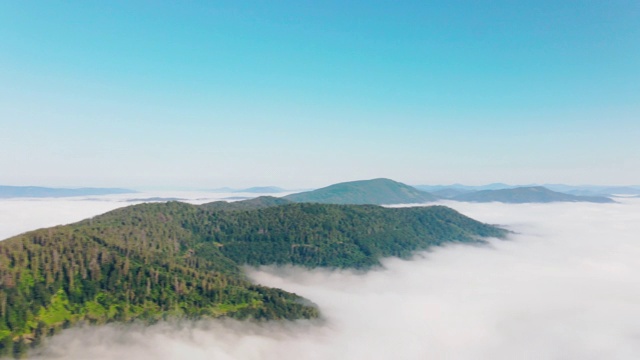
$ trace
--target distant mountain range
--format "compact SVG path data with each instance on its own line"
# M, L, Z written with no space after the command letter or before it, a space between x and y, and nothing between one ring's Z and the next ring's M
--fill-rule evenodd
M537 203L560 202L583 202L610 203L615 201L607 197L597 196L580 196L557 192L548 189L540 186L534 187L520 187L507 189L493 190L484 190L460 194L452 197L451 200L469 202L492 202L515 203Z
M179 201L185 201L187 200L183 198L169 197L149 197L147 198L135 198L124 200L127 202L147 202L145 203L154 202L158 202Z
M640 195L640 186L595 186L591 185L581 186L573 186L558 184L547 184L546 187L552 190L575 195L594 196L607 196L630 195Z
M34 198L51 197L62 197L85 196L107 195L136 193L136 191L127 189L115 188L54 188L30 186L0 186L0 198L11 198L30 197Z
M381 178L377 179L347 182L335 184L327 187L311 191L293 194L285 196L284 199L296 202L326 203L337 204L376 204L380 205L389 204L393 204L424 203L438 200L438 197L405 184L388 179Z
M502 183L491 183L491 184L476 186L470 186L461 184L441 185L415 185L414 187L420 190L429 192L434 193L444 190L455 190L465 192L485 190L495 190L519 187Z
M422 186L423 190L428 187L432 192L423 191L402 183L388 179L379 178L375 179L339 183L315 190L292 194L280 198L268 197L261 197L248 201L229 203L222 201L212 203L207 206L227 211L254 208L284 204L288 202L298 202L337 204L370 204L381 205L404 204L421 204L445 199L466 202L540 203L555 202L584 202L607 203L615 201L605 196L586 196L569 194L555 191L539 186L533 186L517 187L504 184L492 184L477 187L458 185L452 187L442 186Z
M257 186L259 187L254 187L238 189L235 188L225 187L207 190L207 191L221 193L253 193L272 194L286 192L289 190L274 186Z
M517 186L500 183L477 186L468 186L460 184L446 185L418 185L413 187L390 179L378 178L378 179L354 181L339 183L322 188L288 195L281 198L293 202L329 203L334 204L375 204L380 205L424 203L446 199L459 201L520 203L533 202L613 202L609 197L616 196L636 197L640 195L640 186L574 186L558 184L552 184L544 186ZM0 198L43 197L62 197L106 195L136 193L136 191L122 188L58 188L23 186L0 186ZM274 185L241 189L223 188L212 190L229 193L265 194L276 194L288 191ZM182 199L171 197L153 197L145 199L132 199L129 201L162 202ZM228 200L246 200L246 196L229 198Z
M234 190L234 192L256 193L280 193L288 191L284 189L279 187L273 186L265 186L263 187L254 187L242 189Z
M460 184L444 185L415 185L417 189L430 192L436 195L446 198L451 198L464 193L486 190L497 190L518 188L533 187L541 186L553 191L574 195L585 196L603 196L607 197L621 195L640 195L640 186L607 186L585 185L578 186L561 184L523 185L510 185L502 183L495 183L491 184L478 186L469 186Z
M312 191L288 195L282 198L295 202L304 202L346 204L376 204L380 205L424 203L445 199L468 202L536 203L559 202L587 202L606 203L614 201L607 197L601 196L580 196L553 191L541 186L525 187L515 187L504 184L494 184L478 187L471 187L459 185L450 188L439 186L420 188L430 188L433 192L426 192L396 181L388 179L375 179L340 183ZM473 190L479 188L485 190ZM499 188L504 186L508 188Z

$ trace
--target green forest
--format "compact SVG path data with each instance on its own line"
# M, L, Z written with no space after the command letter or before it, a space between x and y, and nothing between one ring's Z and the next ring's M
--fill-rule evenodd
M150 323L173 317L194 319L224 317L261 320L315 318L321 315L313 303L295 294L250 283L241 270L240 265L277 265L292 264L307 267L352 268L364 269L380 265L380 259L387 256L409 257L414 251L449 242L479 242L484 237L505 237L505 230L475 221L443 206L403 208L387 208L371 205L340 205L275 202L263 199L245 204L226 207L222 204L196 206L179 202L133 205L73 224L37 230L0 242L0 356L23 357L28 349L41 343L45 337L78 323L98 324L138 320Z

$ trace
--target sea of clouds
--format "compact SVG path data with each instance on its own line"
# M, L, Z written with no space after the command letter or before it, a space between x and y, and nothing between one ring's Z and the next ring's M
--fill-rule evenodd
M162 323L149 327L114 324L106 326L70 329L53 338L33 357L40 359L278 359L640 359L640 199L620 199L618 204L567 203L510 205L496 204L444 203L467 215L485 222L502 225L517 233L506 240L491 240L487 246L450 245L416 255L412 260L386 259L383 268L365 274L347 271L305 270L297 268L274 268L246 269L256 282L298 293L318 304L325 318L319 321L280 322L259 324L233 321L214 321ZM29 226L40 227L51 223L39 223L36 218L47 211L20 205L20 211L7 211L10 207L3 200L0 204L1 224L27 220ZM100 209L79 204L76 216L89 217Z

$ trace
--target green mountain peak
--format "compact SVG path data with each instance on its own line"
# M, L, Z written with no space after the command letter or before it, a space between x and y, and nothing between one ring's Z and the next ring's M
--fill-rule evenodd
M379 205L394 204L424 203L438 200L436 196L399 182L384 178L377 178L377 179L346 182L336 184L312 191L288 195L283 198L296 202L328 203L337 204L375 204Z

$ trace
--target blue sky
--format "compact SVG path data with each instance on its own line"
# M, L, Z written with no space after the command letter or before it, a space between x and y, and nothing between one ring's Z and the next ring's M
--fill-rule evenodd
M483 3L472 1L315 1L187 1L65 1L0 2L0 184L69 186L198 187L277 185L288 187L314 187L347 180L386 177L413 184L505 182L509 183L640 184L640 3L636 1L496 1Z

